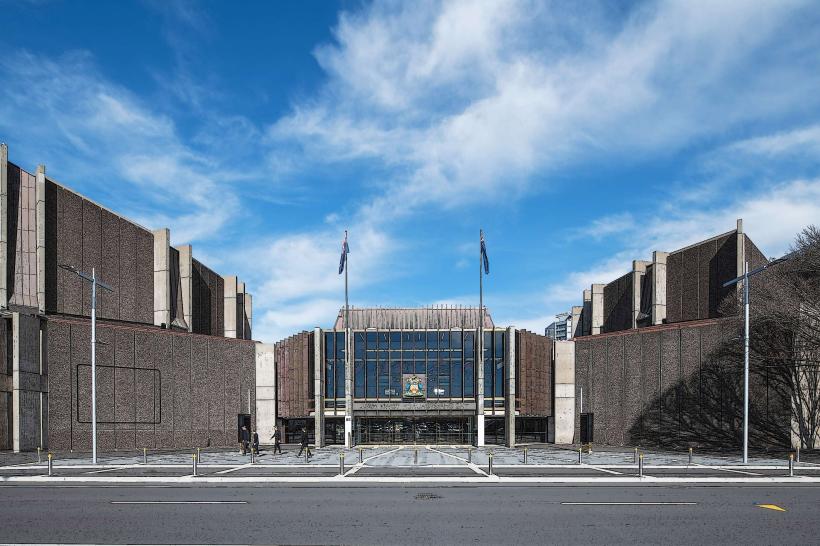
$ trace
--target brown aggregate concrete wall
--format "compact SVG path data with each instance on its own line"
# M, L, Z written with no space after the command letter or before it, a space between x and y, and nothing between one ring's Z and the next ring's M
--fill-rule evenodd
M524 330L517 330L516 335L516 407L521 416L553 416L553 379L552 364L553 340L548 337L540 335Z
M217 336L224 336L224 278L197 260L192 258L192 332Z
M112 293L102 289L98 295L98 317L149 324L153 324L153 237L152 233L47 179L46 186L46 312L90 316L90 284L71 272L58 267L62 264L71 265L87 272L95 268L99 278L113 287Z
M175 332L157 328L99 322L97 355L98 375L98 445L101 450L138 450L143 447L154 448L232 446L237 444L237 415L255 407L255 342ZM49 447L56 450L90 450L90 323L86 320L52 316L48 319L47 338L49 369Z
M733 288L722 288L723 283L737 277L737 232L727 234L669 254L667 261L667 323L718 317L721 316L720 308L723 301L733 293Z
M12 380L11 343L9 338L10 330L10 321L4 318L0 318L0 450L5 450L12 449L12 389L13 385Z
M314 348L314 333L305 331L290 337L275 344L277 407L277 417L282 418L302 418L307 417L314 407L315 403L313 396L314 362L313 358Z
M737 343L741 325L733 317L650 327L641 329L576 339L576 442L579 438L580 389L583 389L583 413L594 413L594 441L601 444L618 445L659 445L668 447L705 446L716 448L737 447L741 439L742 397L742 363L734 356L726 356L726 344ZM784 395L766 375L766 370L753 368L751 376L751 440L755 446L787 446L790 422L788 406L783 403Z
M633 280L634 272L630 272L604 286L604 318L602 332L608 332L624 330L632 327L633 299Z

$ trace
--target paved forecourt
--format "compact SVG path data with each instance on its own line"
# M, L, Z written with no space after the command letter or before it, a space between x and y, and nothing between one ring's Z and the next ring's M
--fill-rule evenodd
M308 459L290 446L280 455L266 450L254 457L231 451L198 451L195 470L193 452L120 454L100 456L96 466L86 456L56 456L52 461L50 475L46 457L0 466L0 482L13 483L41 482L144 483L160 482L241 483L293 482L402 483L410 482L489 483L517 482L526 483L564 483L583 482L648 484L673 482L688 483L735 483L754 482L809 483L820 482L820 464L811 461L795 462L790 467L789 460L761 457L752 459L745 466L737 456L692 455L691 464L688 453L643 452L639 462L635 452L609 450L587 453L551 447L511 448L470 448L462 446L372 446L350 449L330 447L315 450Z

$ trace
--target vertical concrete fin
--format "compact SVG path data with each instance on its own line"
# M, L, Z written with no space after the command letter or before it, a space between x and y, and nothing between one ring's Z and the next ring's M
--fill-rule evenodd
M257 429L260 439L260 443L270 443L273 435L273 429L277 422L275 345L258 343L255 346L256 359L255 363L256 377L256 417Z
M571 316L571 330L568 337L572 338L583 335L583 326L582 322L583 318L582 314L583 312L583 306L573 306Z
M35 190L36 246L36 256L37 300L39 313L44 314L46 306L46 192L45 186L46 182L46 169L44 165L39 165L36 174Z
M182 295L183 309L183 317L188 327L189 332L193 332L193 310L192 306L193 302L192 281L193 274L192 259L192 245L182 245L175 247L179 253L179 261L180 287Z
M224 282L224 337L233 338L237 338L237 308L238 286L238 280L235 275L223 276Z
M245 339L249 340L253 339L253 317L252 313L253 303L253 298L251 293L245 293L244 298L245 325Z
M324 446L324 376L323 333L319 327L314 328L314 349L313 353L314 359L314 401L315 405L314 428L314 443L317 448Z
M7 308L9 299L7 279L8 273L8 197L8 146L3 142L0 146L0 308Z
M555 444L573 444L576 417L575 412L575 341L557 341L554 345L554 440Z
M649 262L638 260L634 260L633 263L632 288L632 329L637 328L641 309L641 288Z
M591 287L591 334L596 335L602 333L604 321L604 284L593 284Z
M160 325L164 324L169 328L171 324L171 286L170 263L170 232L168 228L153 230L154 246L154 325Z
M652 274L652 294L651 321L653 325L662 324L667 316L667 288L666 284L667 276L667 262L669 252L653 251Z
M516 366L516 327L508 327L507 332L507 341L505 358L507 362L507 372L505 380L506 385L505 410L505 429L506 443L507 447L515 447L515 418L516 384L515 380Z

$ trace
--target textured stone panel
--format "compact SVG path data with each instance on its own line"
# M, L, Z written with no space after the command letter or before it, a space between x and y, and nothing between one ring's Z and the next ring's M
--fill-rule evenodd
M206 339L198 338L198 345L206 350L208 383L207 387L207 421L208 439L211 444L219 445L225 441L226 410L227 404L225 393L225 372L233 372L225 345L214 339L215 343Z
M710 305L711 301L712 285L718 281L717 277L716 258L719 246L722 240L718 239L697 246L698 254L698 270L697 274L698 280L698 307L697 318L708 318L710 315Z
M625 424L624 418L625 408L624 370L625 366L624 357L624 336L607 337L607 397L607 419L605 425L607 443L611 445L622 445L626 442L624 438Z
M57 256L57 265L66 265L78 268L82 266L83 250L83 221L82 198L64 189L60 188L58 201ZM57 272L57 282L58 290L57 303L58 311L64 313L78 315L82 314L83 306L82 302L84 281L71 271L59 268Z
M114 289L113 291L101 290L98 294L98 316L102 318L120 319L119 306L120 290L119 286L120 262L119 256L120 242L119 217L106 210L101 210L101 247L100 278Z
M698 303L700 296L698 278L698 263L699 251L697 246L682 252L682 277L681 281L682 311L681 320L694 320L698 318Z
M193 421L192 414L195 408L192 402L191 340L189 336L173 336L174 389L174 421L175 445L183 447L192 446L192 438L191 434Z
M616 280L611 282L604 287L604 315L603 332L612 332L630 329L632 325L633 297L633 272L630 272Z
M154 292L153 265L154 260L153 255L153 237L152 233L139 228L136 233L137 262L136 267L136 321L148 324L153 324Z
M680 332L676 329L661 331L661 359L659 384L660 392L660 443L674 443L679 436L680 425L679 420L680 363Z
M45 269L46 278L45 282L46 292L46 310L50 312L57 312L58 288L57 278L58 274L58 264L57 257L58 241L57 234L58 222L57 215L59 195L58 188L55 184L47 180L45 187L46 193L45 212L46 216L45 221L46 258Z
M101 274L101 209L88 201L82 199L82 264L78 265L81 270L90 274L94 270L97 275ZM82 282L82 314L89 317L91 312L91 284L87 282Z
M671 253L667 258L667 299L666 303L667 309L667 322L671 323L683 320L682 307L682 282L683 276L682 253Z
M120 319L133 322L137 322L137 291L136 287L137 279L137 227L124 219L119 219L119 226L120 233L119 266L119 309Z
M192 337L189 357L191 364L191 397L192 411L191 427L193 431L200 433L207 433L208 428L209 404L208 392L210 388L209 381L214 378L209 377L208 347L206 343L201 343L199 337ZM197 445L205 445L203 442Z
M64 323L50 321L47 325L47 351L49 362L49 372L48 379L50 407L48 438L48 444L52 450L66 450L71 449L71 432L74 419L72 412L73 389L71 369L70 326Z
M637 333L624 335L624 401L625 409L624 413L625 425L625 431L628 436L626 441L631 444L638 444L642 434L642 416L643 412L642 391L642 350L641 343L642 335Z
M594 429L594 439L598 442L607 442L606 425L610 410L607 406L607 392L610 386L607 380L607 364L606 339L597 339L592 342L591 379L589 393L584 395L589 397L590 408L594 415L593 425Z
M135 445L135 429L137 397L135 391L134 352L134 337L132 332L116 329L114 333L115 390L115 397L116 437L117 449L133 449Z
M643 400L643 430L645 442L650 445L656 445L658 441L658 435L660 428L659 396L660 336L659 331L642 334Z
M680 427L681 440L686 445L691 443L699 434L701 417L700 404L700 342L701 328L682 328L680 332L681 340L681 372Z
M710 316L714 317L731 315L734 311L733 305L723 309L731 301L737 287L732 286L724 288L723 283L738 276L737 263L737 236L734 234L725 239L719 246L715 259L716 261L716 281L710 289Z

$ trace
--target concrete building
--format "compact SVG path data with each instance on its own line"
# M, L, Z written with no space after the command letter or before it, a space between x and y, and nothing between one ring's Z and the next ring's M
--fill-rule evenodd
M572 338L573 334L573 317L572 313L563 313L556 316L557 320L553 322L545 328L545 335L550 338L557 341L565 341Z
M243 284L232 278L226 290L225 279L195 259L190 246L171 247L169 229L149 230L68 189L49 176L41 165L33 174L9 161L5 144L0 149L0 362L0 449L29 450L39 447L61 450L89 450L91 443L90 353L90 284L63 266L94 273L112 289L97 292L97 394L98 440L101 450L236 444L238 421L253 424L255 387L255 345L251 340L251 305Z

